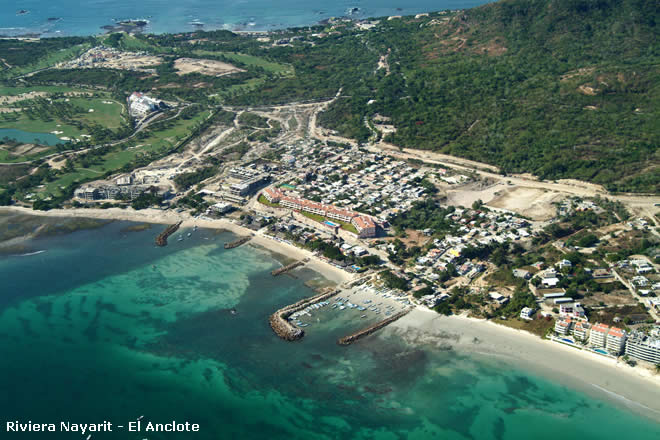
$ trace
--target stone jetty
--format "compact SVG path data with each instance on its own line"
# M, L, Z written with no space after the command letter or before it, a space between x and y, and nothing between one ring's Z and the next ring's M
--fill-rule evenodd
M278 310L270 316L269 321L271 327L276 334L281 338L288 341L295 341L301 339L304 335L304 331L288 321L288 317L294 313L318 302L323 301L337 294L340 291L333 289L329 291L323 292L311 297L303 299L293 304L284 307Z
M224 246L225 249L230 249L238 247L252 239L252 235L248 236L244 236L232 242L225 243Z
M339 339L337 342L340 345L349 345L363 337L367 336L371 334L404 316L412 310L409 308L390 317L358 331L352 334L345 337Z
M170 225L161 233L156 237L155 241L157 246L166 246L167 244L168 237L177 231L182 223L180 220L178 223Z
M271 274L273 276L277 276L281 274L285 273L297 267L304 265L310 259L306 258L305 259L301 261L297 261L288 265L281 267L272 271Z

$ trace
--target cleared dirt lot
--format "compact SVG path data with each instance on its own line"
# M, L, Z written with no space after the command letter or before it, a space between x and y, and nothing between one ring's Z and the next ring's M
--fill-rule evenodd
M495 198L486 203L492 207L510 210L535 220L541 221L550 219L556 215L556 209L553 203L558 202L565 198L565 195L540 189L523 187L510 187L498 192Z
M197 73L210 76L222 76L245 71L230 64L214 60L186 58L180 58L175 61L174 66L180 76L191 73Z

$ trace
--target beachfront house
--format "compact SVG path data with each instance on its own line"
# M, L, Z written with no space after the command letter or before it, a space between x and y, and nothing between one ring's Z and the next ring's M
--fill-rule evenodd
M566 303L560 304L559 309L560 316L566 316L579 319L585 318L585 312L583 308L580 303L576 302L568 302Z
M535 311L533 308L528 307L524 307L521 311L520 316L521 319L529 320L533 320Z

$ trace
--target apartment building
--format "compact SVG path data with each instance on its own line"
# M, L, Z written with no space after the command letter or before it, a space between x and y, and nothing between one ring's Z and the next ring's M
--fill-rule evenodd
M575 324L573 331L574 338L580 341L584 342L588 340L590 325L586 322L580 321Z
M560 319L555 322L555 327L554 329L556 333L562 336L566 336L569 335L571 329L573 324L572 320L569 318Z
M363 238L374 237L376 234L376 222L368 216L347 209L337 208L335 206L300 198L287 196L283 191L278 188L268 187L262 193L267 200L271 203L278 203L284 207L294 210L303 211L347 223L351 223L357 229L359 237Z
M609 326L600 323L594 325L591 329L589 339L589 345L596 348L605 348L607 339L607 335L609 331Z
M606 341L606 348L609 353L618 355L623 352L626 344L626 336L625 332L621 329L612 326L607 334Z
M625 354L634 358L655 364L660 364L660 334L657 336L649 335L639 332L633 332L627 339L625 347Z

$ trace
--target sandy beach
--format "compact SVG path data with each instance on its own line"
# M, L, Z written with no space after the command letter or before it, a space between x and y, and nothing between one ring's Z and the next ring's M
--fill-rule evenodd
M660 375L640 367L631 367L623 362L593 354L540 338L527 332L499 325L489 321L461 316L444 316L427 309L417 308L405 317L390 325L390 329L409 342L435 345L446 349L448 345L458 352L465 352L494 358L526 368L554 381L626 407L648 417L660 421Z
M36 211L28 208L16 207L0 207L0 211L5 211L29 215L49 217L71 217L140 222L158 224L173 224L179 221L183 221L181 228L189 228L196 226L203 228L225 230L241 236L248 235L254 235L249 243L253 245L285 256L292 259L301 260L305 258L311 259L304 267L311 269L330 281L339 284L352 280L355 276L320 259L311 252L286 243L275 240L261 233L250 230L234 223L227 219L196 219L187 214L170 211L164 211L157 209L146 209L137 211L130 208L124 209L117 208L101 209L90 208L68 209L55 209L48 211Z
M495 324L488 321L458 316L445 317L422 307L418 307L406 316L390 325L386 331L395 333L411 343L427 344L445 348L449 345L458 351L491 357L529 369L555 381L627 407L644 415L660 421L660 375L639 367L633 368L621 362L541 339L530 333ZM41 211L15 207L2 207L0 210L47 217L74 217L119 220L160 224L171 224L181 220L184 228L196 226L206 228L226 230L239 235L253 235L252 245L298 260L311 258L305 267L315 271L325 278L338 284L353 280L357 277L331 265L315 256L311 252L276 240L238 225L226 219L210 220L193 218L186 214L150 209L135 211L131 209L76 209ZM367 299L383 301L382 297L366 291L355 291L351 299L358 304ZM385 303L401 307L401 303L388 299Z

